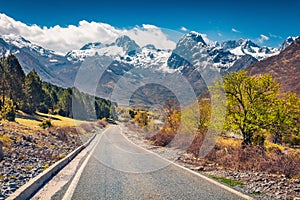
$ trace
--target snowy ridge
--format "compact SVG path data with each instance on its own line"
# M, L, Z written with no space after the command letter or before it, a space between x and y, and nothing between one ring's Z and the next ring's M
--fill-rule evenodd
M289 36L283 43L280 48L280 52L281 51L285 49L289 46L294 42L295 42L296 39L300 37L297 37Z
M204 75L209 75L211 70L220 72L235 71L245 68L260 60L279 54L280 51L294 42L297 37L291 37L287 38L280 49L259 46L250 40L232 40L226 41L221 44L207 40L206 35L192 31L181 38L178 42L175 49L171 50L166 50L158 49L152 44L141 47L133 40L127 36L122 36L118 38L110 44L106 44L98 42L88 43L78 50L71 50L66 55L62 55L34 44L24 38L13 34L0 36L0 56L6 56L10 54L15 54L18 58L25 72L27 73L34 68L40 73L43 80L65 86L70 86L77 70L85 60L86 58L96 56L108 56L113 59L117 69L111 70L111 74L116 70L125 70L133 68L142 68L169 73L186 72L195 69L204 73ZM60 80L57 82L58 76Z
M50 56L51 58L51 54L56 54L55 52L51 50L47 50L40 46L33 44L29 41L22 37L14 34L10 34L8 35L3 35L1 36L3 40L9 44L19 48L21 49L23 48L27 48L38 53L42 56Z
M222 42L222 47L226 50L231 51L229 52L235 55L238 56L250 55L258 60L260 60L279 54L280 51L278 49L269 47L261 47L249 40L239 39L241 40L235 41L227 41L223 43Z

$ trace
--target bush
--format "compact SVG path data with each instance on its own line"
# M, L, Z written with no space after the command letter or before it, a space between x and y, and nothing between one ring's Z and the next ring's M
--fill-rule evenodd
M264 172L270 173L283 174L287 177L296 177L300 175L300 160L299 155L291 153L284 154L279 149L273 148L268 154L262 147L258 146L248 146L243 149L240 147L223 148L222 144L217 144L215 147L206 157L207 160L217 163L222 166L228 169L247 171L251 171Z
M261 134L255 134L253 137L253 144L257 146L263 147L265 142L265 136L264 136Z
M287 143L288 145L289 143L291 147L296 146L300 145L300 136L292 135L291 136L287 136L283 137L283 142Z
M2 118L7 120L10 121L15 121L16 113L15 106L13 105L13 101L11 100L7 100L4 105L1 111L1 116Z
M92 132L95 128L94 124L95 125L96 124L90 123L82 123L80 126L82 129L89 133L90 132Z
M38 125L44 129L49 128L52 126L51 121L50 119L44 119L41 124Z
M66 112L64 110L60 109L59 108L58 113L61 117L62 116L66 117Z
M49 110L48 106L46 104L42 103L37 107L39 108L37 108L39 112L47 114Z
M35 108L31 106L27 103L25 103L20 106L20 110L28 114L33 114L35 112Z
M108 124L108 123L105 118L102 119L97 121L97 125L101 128L105 128Z

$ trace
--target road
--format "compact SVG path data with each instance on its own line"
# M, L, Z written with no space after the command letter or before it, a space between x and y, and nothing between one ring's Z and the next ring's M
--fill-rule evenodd
M91 199L181 199L209 199L213 200L218 199L244 199L240 194L231 192L223 187L180 167L165 160L160 157L141 148L128 141L122 133L118 126L110 126L103 134L99 135L95 138L96 142L94 147L76 174L63 199L72 199L76 200Z

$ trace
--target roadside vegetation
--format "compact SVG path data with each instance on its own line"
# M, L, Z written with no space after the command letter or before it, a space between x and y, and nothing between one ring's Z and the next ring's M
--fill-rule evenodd
M299 150L300 140L300 99L298 95L294 93L286 93L280 92L280 85L270 74L251 76L245 70L225 75L223 83L217 83L210 91L216 89L224 91L226 95L226 100L218 102L226 106L225 123L222 129L214 128L217 142L215 146L212 150L202 161L213 162L226 169L257 171L273 173L284 174L288 177L300 177L300 154ZM193 139L186 151L194 155L197 161L198 153L209 128L212 122L212 109L216 109L211 107L211 96L206 92L200 96L197 103L192 104L181 110L174 104L167 102L164 107L166 116L164 120L164 125L157 131L148 138L156 145L165 146L174 144L173 138L179 133L188 135L180 138L183 140L176 140L176 146L183 146L184 139L192 137ZM132 120L144 129L152 123L153 119L147 110L139 110L135 109L130 111ZM183 129L178 130L183 123L185 127L193 126L198 128L188 137L189 132ZM200 118L196 119L191 117L197 105L200 113ZM215 112L214 118L220 117L218 115L225 114Z

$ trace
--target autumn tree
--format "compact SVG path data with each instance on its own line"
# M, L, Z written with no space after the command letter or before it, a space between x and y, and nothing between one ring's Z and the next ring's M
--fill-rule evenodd
M297 96L298 95L289 93L287 94L282 94L282 97L276 99L272 107L269 106L270 111L271 115L269 117L270 124L267 126L267 130L271 133L273 141L272 140L273 143L282 144L282 140L283 136L287 136L294 132L296 132L297 124L299 122L296 121L297 117L296 115L299 110L300 107L297 108Z

